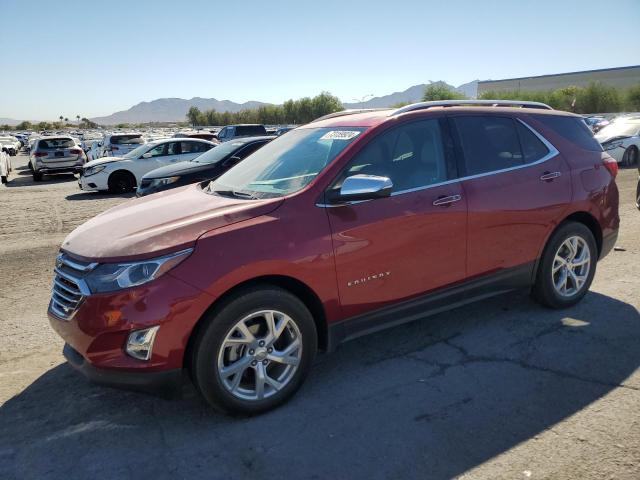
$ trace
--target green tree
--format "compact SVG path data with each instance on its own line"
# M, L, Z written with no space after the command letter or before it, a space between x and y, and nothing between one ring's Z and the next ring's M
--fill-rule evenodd
M627 110L634 111L640 111L640 83L639 85L634 86L627 90L625 102Z
M29 130L33 129L33 126L31 122L27 121L24 121L15 126L16 130Z
M614 87L608 86L600 82L591 82L588 86L579 92L577 100L578 109L582 113L596 113L619 112L623 104L622 97L619 90Z
M429 84L425 90L422 101L452 100L465 99L466 97L460 93L450 89L449 87L440 82Z
M193 106L191 106L188 111L186 115L188 119L192 126L202 125L203 123L202 121L204 117L203 117L202 113L197 107Z

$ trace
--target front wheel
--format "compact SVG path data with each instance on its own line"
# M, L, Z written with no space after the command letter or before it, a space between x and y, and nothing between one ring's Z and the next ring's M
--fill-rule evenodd
M630 167L636 164L638 160L638 149L634 146L630 146L624 152L622 160L622 164L626 167Z
M214 407L227 413L256 414L269 410L282 404L298 390L307 375L317 350L317 334L312 316L302 301L287 291L276 287L264 286L245 290L235 295L203 320L207 322L196 338L191 365L194 382L206 400Z
M127 193L136 190L136 180L134 176L130 172L126 171L117 171L110 175L108 182L108 189L110 193Z
M559 227L548 242L539 265L535 284L532 293L535 300L544 305L551 308L565 308L575 304L582 299L588 290L595 274L598 252L595 240L591 231L583 224L575 222L567 222Z

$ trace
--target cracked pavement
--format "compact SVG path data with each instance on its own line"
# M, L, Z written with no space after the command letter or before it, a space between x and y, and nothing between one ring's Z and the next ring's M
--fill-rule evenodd
M614 251L599 265L591 292L575 307L561 311L546 310L530 300L526 291L504 295L345 343L332 355L319 357L305 385L286 406L256 418L232 418L216 414L201 401L191 386L185 386L181 399L167 399L91 385L65 364L61 354L62 343L49 328L46 313L54 256L65 233L84 220L125 198L79 193L73 179L62 178L34 186L22 169L14 187L0 189L0 229L0 278L4 279L0 304L0 479L58 478L183 478L408 479L639 479L640 466L640 214L633 204L636 170L621 170L618 180L621 193L621 230L618 245L626 251ZM14 166L24 162L24 157L14 157Z

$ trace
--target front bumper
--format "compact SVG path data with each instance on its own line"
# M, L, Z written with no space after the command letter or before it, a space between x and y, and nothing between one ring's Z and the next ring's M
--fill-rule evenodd
M107 179L102 177L104 176L99 173L94 175L86 176L81 175L78 181L78 185L81 190L86 191L104 191L108 190L108 183Z
M173 392L179 390L183 382L183 369L177 369L155 372L131 372L115 370L110 370L98 368L92 365L78 352L70 345L66 343L63 349L63 354L69 365L78 371L91 381L98 384L119 388L129 389L142 391L161 392Z

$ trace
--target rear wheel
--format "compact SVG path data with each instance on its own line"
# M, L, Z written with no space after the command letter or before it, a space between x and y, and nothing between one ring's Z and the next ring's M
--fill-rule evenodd
M573 305L582 299L588 290L595 274L598 253L596 243L592 232L583 224L575 222L567 222L559 227L549 240L540 263L532 295L540 303L551 308L564 308Z
M35 182L39 182L42 181L43 177L43 174L40 172L33 170L32 173L33 179Z
M136 186L136 180L134 176L130 172L124 171L117 171L110 175L108 180L108 184L109 192L114 193L125 193L130 192L135 190Z
M276 407L283 403L298 390L307 375L317 350L317 335L313 318L303 302L289 292L276 287L265 286L245 290L231 298L219 309L212 312L196 338L191 365L194 382L206 400L217 409L230 413L253 414L260 413Z
M3 185L4 184L8 183L8 175L4 176L2 176L0 177L0 181Z
M635 165L638 160L638 150L635 146L631 146L626 149L622 159L622 163L625 167L629 167Z

